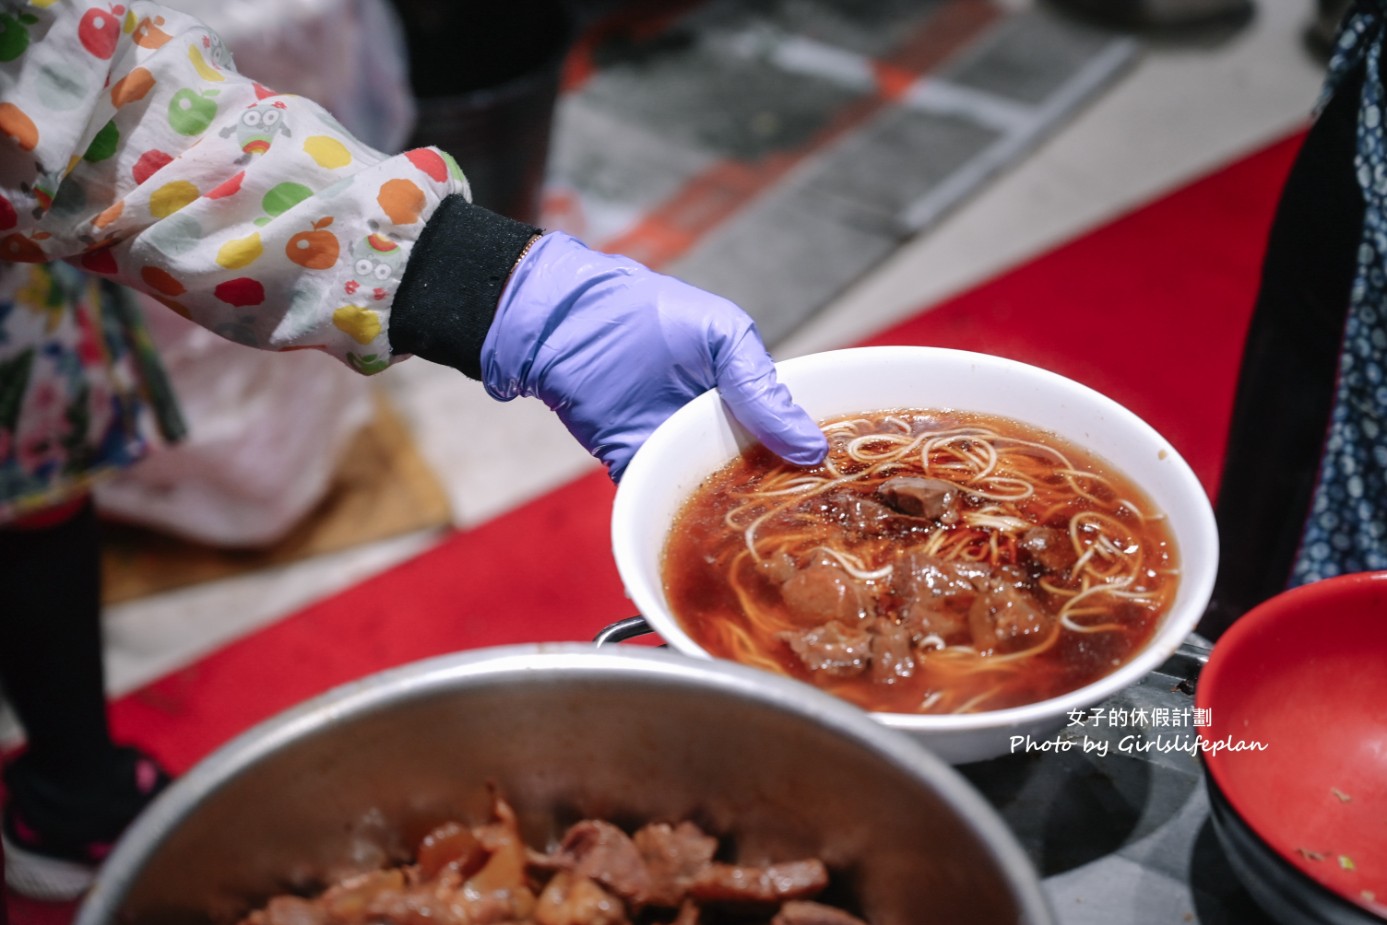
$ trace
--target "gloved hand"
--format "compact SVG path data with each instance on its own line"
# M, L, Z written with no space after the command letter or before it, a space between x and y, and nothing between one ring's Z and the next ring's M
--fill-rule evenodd
M790 462L810 466L823 460L828 446L822 431L777 381L772 361L749 316L732 303L626 258L594 252L573 237L555 231L535 242L508 280L481 351L482 379L488 394L503 402L522 395L538 397L558 415L576 439L606 464L612 480L618 481L638 448L665 419L697 395L716 387L734 417L768 448Z

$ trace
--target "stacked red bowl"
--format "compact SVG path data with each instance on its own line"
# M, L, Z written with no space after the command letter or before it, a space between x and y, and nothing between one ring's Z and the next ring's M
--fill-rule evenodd
M1379 923L1387 920L1387 571L1337 577L1287 591L1249 612L1219 640L1200 679L1195 705L1206 725L1204 759L1215 829L1234 869L1252 896L1276 919L1286 923Z

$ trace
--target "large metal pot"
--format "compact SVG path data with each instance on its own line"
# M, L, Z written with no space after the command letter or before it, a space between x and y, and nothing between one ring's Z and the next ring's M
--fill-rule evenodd
M76 925L189 923L231 920L271 894L379 863L444 818L484 821L491 805L487 785L494 782L516 809L528 840L542 846L578 817L595 816L622 823L692 818L753 862L818 855L853 893L874 925L909 925L922 921L1045 924L1053 922L1033 869L998 816L956 772L904 736L873 722L860 710L800 683L737 665L635 647L616 650L568 644L498 648L434 659L366 678L303 704L236 739L200 764L159 799L118 845L80 911Z

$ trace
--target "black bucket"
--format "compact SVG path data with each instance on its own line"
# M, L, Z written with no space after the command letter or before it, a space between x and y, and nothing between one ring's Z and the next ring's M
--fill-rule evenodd
M573 39L573 18L562 3L457 3L452 0L395 0L403 22L410 59L411 79L418 115L410 146L435 145L456 158L472 188L474 202L502 215L533 224L538 223L552 128L564 62Z

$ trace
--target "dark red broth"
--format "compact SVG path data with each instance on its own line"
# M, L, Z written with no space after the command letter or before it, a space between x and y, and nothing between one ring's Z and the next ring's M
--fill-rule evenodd
M881 712L973 712L1021 705L1072 691L1117 669L1148 641L1175 594L1178 576L1176 549L1165 518L1129 479L1078 446L1009 419L952 412L895 410L825 423L832 447L825 465L801 470L753 447L708 479L684 505L670 532L664 554L664 585L673 613L690 636L710 653L806 680L864 707Z

